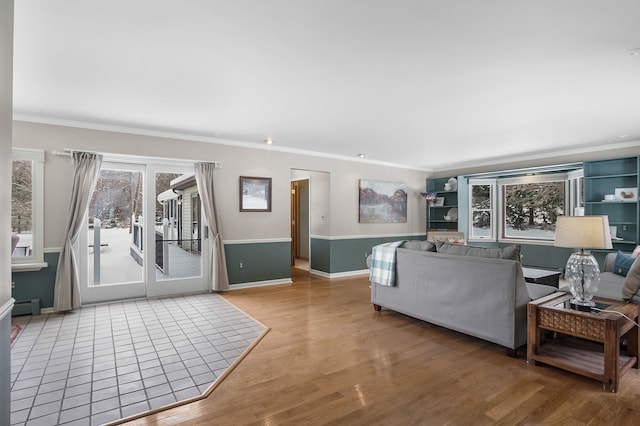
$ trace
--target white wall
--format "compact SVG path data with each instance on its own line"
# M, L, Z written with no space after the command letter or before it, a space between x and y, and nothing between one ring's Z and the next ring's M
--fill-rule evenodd
M14 17L13 0L0 0L0 221L1 225L0 231L0 285L0 425L10 424L10 407L11 359L9 341L11 319L10 314L12 305L11 298L10 232L11 180L12 162L11 158L12 136L13 36L13 23Z
M330 173L326 172L306 170L292 170L292 178L309 178L309 187L310 195L309 204L310 214L309 233L313 236L329 236L331 227L330 224L330 201L331 197L330 178Z
M3 225L0 230L0 241L6 242L0 245L0 307L11 298L11 288L10 283L11 279L10 252L10 240L11 173L12 126L12 97L13 47L13 1L5 0L0 0L0 201L0 221Z
M51 151L67 148L92 150L112 153L222 162L222 168L217 171L216 194L221 216L222 235L225 240L290 238L290 191L291 169L298 169L322 171L314 184L330 188L329 200L322 202L321 209L329 209L327 214L329 229L318 229L318 233L330 236L419 234L425 231L425 203L419 199L419 192L424 191L426 172L367 164L357 161L348 161L294 154L267 149L256 149L211 143L190 141L22 122L16 121L14 125L14 147L46 149L45 174L45 248L56 248L60 246L69 200L72 175L69 158L51 155ZM409 187L408 222L403 224L358 224L358 183L359 179L373 179L403 182ZM272 213L239 212L239 176L272 177Z

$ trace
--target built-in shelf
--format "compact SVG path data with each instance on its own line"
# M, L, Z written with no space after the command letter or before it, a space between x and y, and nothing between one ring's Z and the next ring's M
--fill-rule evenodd
M588 162L584 163L584 187L585 215L608 215L610 226L616 226L616 236L623 240L613 240L614 250L630 250L640 241L640 237L638 224L640 219L640 210L638 200L630 201L617 200L611 201L604 201L605 195L615 194L616 188L640 188L639 174L640 168L640 157L628 157L623 158Z
M444 187L451 178L446 176L445 178L428 179L426 182L426 191L429 193L435 193L437 197L444 197L444 204L441 206L434 206L433 203L427 202L427 215L426 226L427 230L432 229L450 231L458 231L458 224L457 220L452 221L444 219L450 209L458 207L458 196L457 191L445 190Z
M610 174L606 175L590 176L585 176L585 179L605 179L623 177L633 177L637 174L633 173L626 173L624 174Z

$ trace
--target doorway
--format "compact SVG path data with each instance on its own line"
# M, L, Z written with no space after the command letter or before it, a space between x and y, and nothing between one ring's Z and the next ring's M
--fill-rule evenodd
M291 185L291 266L299 269L310 270L310 237L309 233L310 227L310 179L307 177L292 178Z
M207 291L206 263L207 255L203 252L208 244L201 244L201 236L206 236L200 201L192 167L146 163L128 163L104 161L91 199L83 228L76 247L79 258L80 289L83 303L96 303L116 300Z

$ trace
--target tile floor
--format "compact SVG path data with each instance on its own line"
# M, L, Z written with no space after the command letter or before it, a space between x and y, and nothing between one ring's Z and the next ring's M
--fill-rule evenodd
M216 294L195 295L123 302L87 307L70 313L13 318L12 322L24 327L12 346L11 397L11 425L99 425L202 394L264 330L263 326Z

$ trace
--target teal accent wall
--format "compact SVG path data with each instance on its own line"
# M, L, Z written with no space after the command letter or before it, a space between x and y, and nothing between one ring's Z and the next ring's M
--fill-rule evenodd
M233 244L224 246L229 276L230 284L234 284L290 278L290 242L269 243ZM38 271L22 272L12 272L12 281L15 282L15 287L12 291L12 297L17 301L39 298L41 308L53 308L54 289L59 253L45 253L44 259L49 266ZM243 262L243 269L239 268L239 262Z
M522 259L522 265L526 267L533 267L552 270L564 271L567 261L571 254L574 250L567 248L563 248L544 245L523 244L513 243L520 246ZM483 242L474 242L467 243L471 246L484 247L503 247L513 245L509 243ZM602 262L600 266L602 267Z
M468 223L469 225L469 190L468 179L463 176L457 176L458 184L458 231L465 233L465 240L468 240L469 236Z
M310 269L327 273L330 273L331 257L330 241L326 239L311 238L310 241L311 252L310 257Z
M523 244L521 246L522 262L523 266L538 267L538 268L564 271L567 261L574 250L567 248L563 248L550 246ZM504 246L508 244L500 244Z
M53 308L55 278L58 264L59 252L44 253L44 260L49 266L38 271L18 272L12 272L12 280L15 284L15 288L12 289L12 297L17 301L28 300L40 298L40 308Z
M370 254L373 246L388 242L403 240L424 240L425 236L386 236L381 237L325 240L327 239L311 239L311 269L328 273L338 273L362 270L367 268L366 263L366 256Z
M275 242L273 243L261 243L231 244L225 245L225 253L230 285L236 284L284 279L291 278L290 264L291 260L291 249L290 242ZM239 266L242 262L242 268Z

